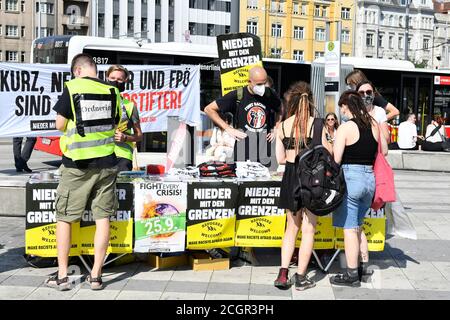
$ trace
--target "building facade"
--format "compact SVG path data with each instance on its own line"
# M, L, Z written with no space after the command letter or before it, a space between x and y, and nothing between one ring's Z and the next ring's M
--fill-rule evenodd
M443 1L437 2L437 0L434 4L435 12L435 20L434 39L432 67L435 69L449 69L450 67L450 1Z
M267 57L274 57L304 61L312 61L316 58L323 56L325 51L325 43L328 39L337 41L337 21L341 22L341 51L343 56L348 56L352 54L353 46L353 25L354 9L353 0L330 1L330 0L311 1L303 0L240 0L240 31L253 33L261 38L263 54ZM326 36L329 29L329 37Z
M93 35L115 38L133 38L153 42L191 42L201 44L216 45L216 35L232 32L237 32L238 14L238 1L224 0L134 0L94 0L92 4L92 25L99 28L93 30Z
M356 22L356 36L355 56L371 58L402 59L406 59L426 67L430 67L433 59L432 54L432 49L434 41L434 12L432 0L369 0L367 1L357 1L358 8ZM407 38L409 43L406 45Z

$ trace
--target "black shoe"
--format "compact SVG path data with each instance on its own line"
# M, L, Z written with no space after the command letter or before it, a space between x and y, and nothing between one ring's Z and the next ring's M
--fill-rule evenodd
M358 272L359 280L362 282L369 282L370 277L374 274L374 272L373 270L369 270L361 265L358 268Z
M351 277L346 273L343 274L341 273L338 274L330 278L330 283L335 285L351 287L360 287L361 285L361 281L360 283L359 277Z
M279 273L277 278L274 282L274 286L282 290L286 290L290 288L291 286L291 282L290 282L288 277L289 273L289 270L286 268L280 268Z
M23 172L23 169L16 168L16 172L20 173Z
M303 291L307 289L312 288L316 286L316 283L305 275L303 276L297 273L292 277L292 281L293 281L295 285L295 289L299 291Z
M27 165L26 163L23 167L23 170L28 173L32 173L33 172L32 169L30 169Z

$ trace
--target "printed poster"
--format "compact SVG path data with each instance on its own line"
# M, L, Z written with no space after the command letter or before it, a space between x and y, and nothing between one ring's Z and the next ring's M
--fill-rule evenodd
M110 217L110 240L107 253L119 254L126 253L132 253L133 251L133 185L128 183L117 183L117 191L118 207L116 215ZM86 210L82 217L80 224L80 254L94 255L94 239L96 227L91 210ZM87 207L91 207L89 203Z
M248 71L254 66L262 66L261 42L259 37L250 33L236 33L234 34L226 34L217 36L217 43L221 76L222 91L222 95L224 95L231 91L235 90L248 84Z
M235 245L243 247L281 247L285 229L286 217L285 210L278 208L280 196L281 182L277 181L262 181L260 182L243 182L239 187L239 198L237 215Z
M181 182L147 182L135 182L135 252L181 252L185 250L186 218L187 183Z
M314 239L314 249L333 249L335 245L334 243L335 237L335 232L334 228L332 224L332 215L318 217L316 227ZM296 241L296 247L300 247L302 236L301 228Z
M238 188L235 183L217 182L193 182L188 185L188 200L187 227L187 249L205 249L229 247L234 246L235 225L236 217L236 208L238 196Z
M386 234L386 218L384 214L384 208L376 211L370 208L364 220L363 228L367 238L368 242L368 247L369 251L382 251L384 250ZM342 228L336 228L336 234L335 249L344 249L344 237Z
M27 183L26 188L26 216L25 239L25 253L31 255L43 257L57 257L56 238L56 219L55 204L57 183L37 183L33 184ZM80 223L74 223L72 226L72 237L71 242L72 244L69 255L76 256L80 255L79 238Z

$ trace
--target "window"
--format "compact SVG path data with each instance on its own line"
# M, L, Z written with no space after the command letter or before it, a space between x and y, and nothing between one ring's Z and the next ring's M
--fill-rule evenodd
M21 53L21 57L20 62L24 63L25 61L25 53L23 50Z
M294 39L299 40L303 39L304 37L304 27L296 26L294 28Z
M115 29L119 28L119 15L113 15L113 28L117 28Z
M304 52L300 50L294 50L293 59L299 61L304 61Z
M191 23L193 22L189 23L189 29L190 35L196 35L196 23Z
M274 24L272 24L272 37L276 37L278 38L282 37L282 25L278 23Z
M215 7L215 0L208 0L208 10L214 11L216 10Z
M399 36L398 41L398 45L399 49L403 49L404 41L402 36Z
M315 54L315 59L322 57L324 57L324 52L320 51L316 51Z
M424 38L423 41L423 48L425 49L429 49L430 39L428 38Z
M18 6L18 0L6 0L6 11L19 11ZM7 51L7 59L8 57L8 52L13 52L11 51ZM8 59L7 61L9 61Z
M325 29L321 28L316 28L315 33L315 40L320 41L325 41Z
M407 2L407 1L411 1L409 0L400 0L400 4L403 6L406 6Z
M369 32L366 36L366 46L370 47L374 47L374 34L370 33Z
M18 26L7 25L6 28L6 37L18 37Z
M0 23L0 36L4 35L3 34L3 27Z
M301 11L301 15L306 15L307 7L308 4L306 3L302 3Z
M20 61L18 59L18 52L16 51L6 51L6 61L11 62L16 62Z
M348 30L342 30L341 37L341 41L344 43L350 43L350 31Z
M25 37L25 26L21 26L21 36L22 38Z
M156 33L160 33L161 31L161 20L159 19L155 19L155 31Z
M425 6L427 4L427 0L421 0L421 4Z
M141 23L141 31L147 31L147 18L142 18Z
M98 14L98 27L103 28L104 28L104 14Z
M389 48L392 49L394 48L394 37L395 36L391 35L389 37Z
M174 0L169 0L169 7L174 7Z
M50 3L46 3L46 10L43 12L46 12L48 14L54 14L54 4Z
M281 56L281 48L271 48L271 55L274 57L280 58Z
M251 34L257 35L258 29L258 23L255 21L247 21L247 32L249 33L253 33Z
M350 19L350 8L342 7L341 10L341 19L348 20Z
M408 38L408 49L411 50L412 48L412 38Z
M300 12L300 4L297 2L293 2L293 13L294 15L298 15Z
M231 27L228 25L226 25L225 28L225 33L227 34L231 32Z
M285 1L280 0L278 8L278 13L284 13L285 11Z
M207 27L207 35L210 36L215 36L215 25L213 24L208 24Z
M271 6L270 11L272 12L276 12L278 7L277 4L277 2L272 0L271 2Z
M328 13L327 15L328 11L328 7L324 7L326 6L322 7L322 17L327 17Z
M3 8L3 4L2 6L3 2L4 1L0 0L0 10L4 9ZM2 60L1 58L0 61ZM0 52L1 52L1 51L0 50Z
M320 15L320 6L318 5L316 5L314 11L314 16L319 17Z
M258 9L258 0L247 0L247 9Z
M25 1L21 1L21 12L25 12Z
M47 36L54 36L55 35L54 32L54 28L47 28L48 32L47 30Z
M383 47L383 37L385 37L381 34L379 34L378 37L378 45L379 47Z
M225 3L226 5L226 12L229 12L227 13L231 12L231 2L227 2Z
M168 30L169 34L174 34L174 21L172 20L170 20L168 26Z
M129 32L132 33L134 29L134 18L132 17L128 17L127 24ZM101 26L100 19L100 13L99 16L99 23L98 21L99 26ZM103 14L102 16L104 16Z

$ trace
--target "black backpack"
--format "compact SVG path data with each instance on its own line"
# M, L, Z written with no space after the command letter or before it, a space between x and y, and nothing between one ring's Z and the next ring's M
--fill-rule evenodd
M315 118L313 123L314 133L310 147L305 149L297 155L295 160L299 182L299 186L294 191L294 195L298 202L300 203L314 214L318 216L323 216L328 214L335 210L342 202L346 191L346 186L343 171L335 161L333 157L321 143L324 123L322 119Z

